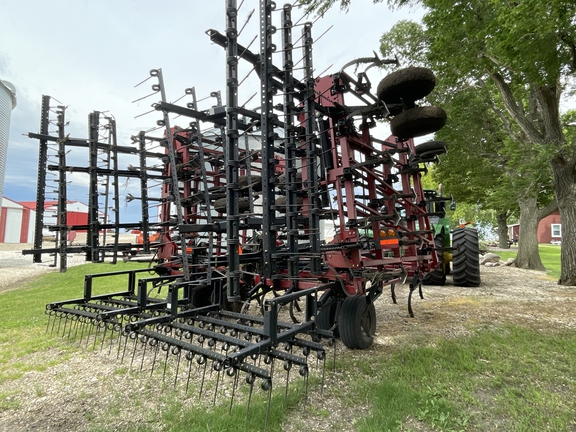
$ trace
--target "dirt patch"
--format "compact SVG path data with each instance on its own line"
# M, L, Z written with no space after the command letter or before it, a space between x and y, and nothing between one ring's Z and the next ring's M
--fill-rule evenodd
M139 346L134 354L129 345L126 351L114 342L93 345L89 338L86 350L67 352L66 341L55 339L54 349L20 360L29 363L37 362L40 355L43 364L51 361L55 364L42 372L28 372L18 380L6 382L0 386L3 397L0 413L0 431L70 430L81 431L102 427L112 430L125 430L144 425L153 430L163 430L160 413L169 407L169 394L186 406L202 404L209 407L215 393L214 382L216 374L207 375L203 396L198 397L199 381L193 377L187 394L185 363L177 364L174 356L168 356L167 375L163 375L163 353L158 354L156 368L151 379L152 355L143 356ZM376 355L384 355L397 347L419 342L432 343L439 338L454 338L469 334L478 328L493 328L509 323L546 331L576 329L576 317L573 313L576 302L575 288L559 286L543 273L503 267L482 267L482 285L478 288L460 288L451 285L450 279L444 287L424 287L424 299L414 296L414 319L408 316L407 305L408 285L396 287L398 304L393 304L386 294L377 301L377 333L373 346L367 350L350 352L337 343L336 356L345 351L353 358L365 358ZM341 404L349 390L341 384L353 382L352 371L330 369L332 352L330 348L324 384L309 392L308 405L297 408L292 421L282 427L287 431L310 429L313 424L315 430L355 430L354 422L369 410L369 400L346 407ZM245 403L246 393L235 389L228 378L216 396L228 396L236 390L235 404ZM195 363L192 376L199 377L203 369ZM322 363L316 370L316 376L322 375ZM293 371L291 380L302 379ZM181 377L175 381L176 368ZM121 352L126 358L120 362ZM279 387L284 385L281 377Z

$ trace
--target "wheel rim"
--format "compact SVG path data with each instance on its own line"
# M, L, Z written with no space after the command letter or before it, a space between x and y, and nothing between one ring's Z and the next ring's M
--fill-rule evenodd
M365 338L370 338L371 336L372 320L370 314L368 310L366 310L362 316L360 322L360 331Z

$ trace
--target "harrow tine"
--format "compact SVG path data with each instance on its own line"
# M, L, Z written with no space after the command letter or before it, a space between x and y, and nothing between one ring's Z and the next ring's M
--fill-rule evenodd
M292 367L292 363L288 361L284 361L284 368L287 372L286 377L286 383L285 388L284 401L283 406L286 407L287 403L287 397L288 393L289 381L290 371Z
M119 358L121 345L122 339L122 332L123 331L119 330L118 343L117 351L117 355L116 359L118 359Z
M188 355L193 353L190 353L186 355L189 365L188 370L188 377L186 382L186 386L185 393L187 396L188 392L192 365L193 355Z
M63 318L65 321L64 326L62 333L62 336L60 337L64 338L64 334L65 335L68 318L67 314L63 317L62 316L60 320L61 322ZM60 324L60 322L58 328L57 332L57 336L59 336Z
M111 355L112 349L113 346L115 342L114 339L114 326L111 324L112 327L109 328L110 330L110 342L108 350L108 355ZM107 329L108 327L108 325L106 325Z
M86 323L85 321L82 322L80 338L79 343L81 343L83 338L84 331Z
M56 317L56 313L55 312L54 317L51 330L51 334L55 333L54 332L54 328L57 316Z
M70 339L75 340L76 335L76 331L79 318L78 316L72 315L70 319L71 319L70 325L69 327L68 334L67 338Z
M179 372L180 363L181 357L181 352L178 348L177 361L176 370L174 382L174 389L176 386L177 380Z
M96 348L96 343L98 340L98 336L100 333L100 324L102 323L99 323L95 324L90 324L93 325L96 327L96 333L94 333L94 342L92 345L92 349L95 350ZM80 337L80 340L82 340L82 337Z
M234 400L235 395L235 391L238 384L238 378L239 376L238 371L234 370L236 369L231 368L234 372L234 380L233 385L231 398L229 408L229 415L231 412Z
M218 388L219 386L221 373L222 369L220 365L220 369L217 372L217 376L215 388L214 395L212 403L212 406L215 406L216 397L218 392Z
M148 340L144 335L142 340L144 345L143 349L142 356L140 364L140 373L143 369L143 365L146 352L148 343Z
M165 378L167 370L168 360L170 349L167 343L164 343L161 348L166 351L166 356L164 360L163 381L163 383L165 382Z
M88 347L90 343L90 335L91 337L93 327L96 327L96 330L98 330L98 328L96 324L94 324L93 320L88 320L88 324L87 322L88 328L87 337L86 339L85 348L89 348ZM97 332L95 332L95 341L97 338ZM95 348L95 343L93 348L94 350Z
M106 334L108 331L108 327L105 322L104 324L103 322L104 326L104 335L102 335L102 340L100 342L100 352L102 352L102 348L104 347L104 342L106 339Z
M199 356L197 360L198 364L201 365L203 364L204 366L202 377L201 384L199 392L199 396L198 400L201 400L202 393L204 385L205 377L206 372L207 360L205 357L201 356Z
M245 417L245 421L249 420L248 419L250 409L251 399L253 391L255 376L252 374L248 374L246 377L246 381L249 385L250 383L250 388L247 403L247 408Z
M150 342L152 347L153 345L155 348L155 349L151 370L150 376L152 377L152 376L155 366L157 355L159 349L159 345L157 340L153 339L152 338Z
M78 331L78 327L80 324L80 317L77 317L75 327L74 333L73 340L76 340L77 333Z
M134 338L134 346L133 348L131 361L130 365L130 369L132 369L137 346L138 340L137 334L134 333L135 337Z
M121 359L121 363L123 363L127 346L128 341L129 337L129 335L124 335L125 339L124 346Z

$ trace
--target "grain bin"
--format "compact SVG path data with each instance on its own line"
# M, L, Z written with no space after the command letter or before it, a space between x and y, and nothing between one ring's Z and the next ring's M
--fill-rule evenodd
M0 80L0 208L2 203L3 189L5 175L7 154L8 142L10 128L11 112L16 106L16 89L11 82Z

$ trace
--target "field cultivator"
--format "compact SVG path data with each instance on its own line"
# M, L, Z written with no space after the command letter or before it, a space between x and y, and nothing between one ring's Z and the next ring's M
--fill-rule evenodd
M190 101L185 106L167 102L161 69L151 70L148 79L161 100L152 106L164 134L157 138L144 131L133 138L137 146L121 146L98 141L99 113L90 115L90 139L74 141L63 133L51 138L43 125L41 133L30 136L40 140L41 153L49 141L59 144L60 163L47 169L58 172L60 221L51 228L63 235L72 228L65 222L66 174L77 170L90 175L89 214L87 245L80 247L90 261L102 261L106 256L136 247L155 252L151 276L148 269L86 275L82 298L48 303L49 326L60 334L82 333L103 345L115 341L123 357L128 341L156 358L159 350L177 357L178 370L181 361L193 362L235 379L234 390L241 372L250 386L259 378L262 389L271 391L276 362L288 373L294 367L303 378L309 375L309 355L325 363L326 347L339 339L350 349L366 349L372 344L376 326L375 301L388 289L395 302L394 286L410 281L409 314L412 291L421 290L421 279L438 265L421 178L426 162L434 162L440 151L438 145L414 146L413 138L437 131L447 120L442 109L414 104L433 90L435 79L429 70L418 68L401 69L383 78L374 95L366 70L394 62L373 57L354 60L335 73L317 78L312 61L312 24L293 24L290 4L276 10L274 1L259 1L260 52L256 53L238 42L237 1L226 0L226 31L207 30L208 37L226 51L226 89L224 102L218 92L211 92L212 108L200 109L194 87L184 91ZM116 188L121 176L139 178L142 195L128 198L142 204L142 220L137 223L110 222L99 219L98 185L105 176ZM240 65L257 71L259 78L260 104L252 111L239 103ZM110 230L117 234L121 228L139 229L144 234L142 245L100 244L101 233ZM67 167L65 146L85 145L90 151L90 167ZM125 277L125 285L112 294L100 294L95 286L101 278ZM378 121L391 120L392 135L382 140L372 135ZM139 163L124 171L118 168L118 153L137 155ZM63 241L52 251L63 257L74 250ZM185 128L170 125L174 114L191 121ZM98 155L110 155L114 167L100 167ZM301 44L302 59L294 61L295 44ZM151 221L150 208L158 208L158 221ZM291 32L302 29L296 43ZM35 246L35 257L47 251ZM39 209L44 191L39 188Z

